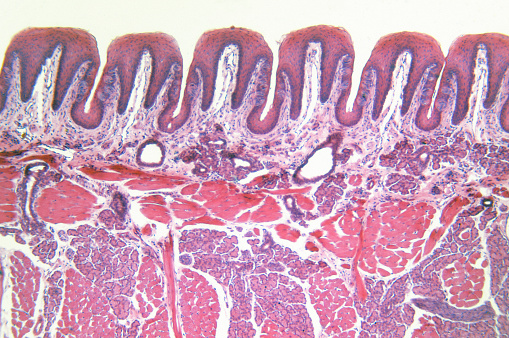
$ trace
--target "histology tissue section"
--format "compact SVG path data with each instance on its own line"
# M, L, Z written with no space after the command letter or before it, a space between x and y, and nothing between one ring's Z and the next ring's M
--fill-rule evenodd
M0 336L18 337L509 337L509 101L509 37L497 33L459 36L445 58L437 41L425 34L402 32L380 38L362 72L358 91L348 108L355 56L352 39L346 30L331 26L314 26L291 32L281 39L276 59L261 34L239 27L206 31L198 41L189 69L184 69L177 41L165 33L130 34L117 38L110 45L102 74L98 76L100 62L95 38L84 30L68 28L30 28L16 34L7 49L0 75L0 282Z

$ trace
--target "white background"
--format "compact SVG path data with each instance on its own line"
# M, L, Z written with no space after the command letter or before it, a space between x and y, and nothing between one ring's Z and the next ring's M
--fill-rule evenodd
M115 37L130 33L161 31L174 36L178 41L184 60L184 76L186 76L196 41L207 30L232 26L244 27L260 32L272 49L276 60L278 44L281 36L291 31L317 24L325 24L345 27L351 35L356 53L352 93L356 93L362 68L367 60L376 41L384 35L401 31L415 31L429 34L437 39L445 55L453 39L463 34L497 32L509 35L509 0L492 1L449 1L441 0L407 1L402 0L378 1L283 0L202 0L198 1L124 0L85 0L81 1L67 0L0 0L0 55L3 55L12 36L26 27L75 27L85 29L96 37L102 62L100 73L104 65L108 45Z

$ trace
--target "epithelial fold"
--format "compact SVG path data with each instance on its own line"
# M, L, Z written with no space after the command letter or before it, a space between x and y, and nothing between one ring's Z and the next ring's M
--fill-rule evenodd
M10 86L8 73L16 59L20 60L20 73L21 85L20 98L22 102L27 102L31 97L36 80L47 59L51 57L57 48L61 49L59 60L55 88L55 93L52 104L53 111L59 109L78 69L85 63L89 63L88 70L82 80L80 95L81 101L75 104L74 111L81 112L92 87L99 64L99 59L96 41L90 34L83 30L71 28L29 28L17 34L12 40L6 52L0 80L0 111L4 108L7 92ZM79 113L73 117L79 118Z
M430 65L436 65L438 71L442 68L443 62L443 56L439 45L434 39L427 35L418 33L403 32L389 35L380 39L375 46L371 55L363 71L362 79L369 82L370 76L366 76L365 74L374 70L376 74L376 88L371 116L373 121L377 121L382 112L382 108L391 88L391 79L396 68L398 60L404 53L407 53L409 61L404 60L401 62L411 62L408 75L406 80L406 84L402 89L403 93L402 97L401 114L404 116L410 107L414 94L423 76ZM362 107L365 101L367 84L361 84L354 106L355 115L359 115ZM437 78L435 77L430 77L428 87L434 88ZM427 110L431 102L425 102L421 106L422 111Z
M350 36L343 28L322 25L305 28L286 35L279 49L279 63L276 78L276 90L282 90L284 83L283 74L286 74L290 84L291 96L290 118L295 120L301 115L305 74L305 68L306 62L313 62L309 59L319 56L320 69L316 71L319 75L320 87L319 100L323 104L329 99L335 78L338 65L344 56L348 56L343 63L344 72L342 78L342 92L335 104L337 113L335 114L341 115L346 106L346 102L351 86L351 71L355 54ZM275 109L279 109L282 101L276 98L274 102ZM307 55L309 48L318 49L311 51L311 56Z
M193 59L189 71L181 111L172 123L172 131L180 128L195 108L197 97L201 96L201 104L199 109L204 112L209 111L212 107L215 92L222 88L215 88L219 71L230 73L228 81L235 84L234 88L227 99L231 109L238 109L242 104L252 76L259 62L264 62L264 67L261 67L259 85L256 89L256 104L249 114L259 115L265 104L269 89L269 81L272 65L272 52L261 35L248 29L232 27L208 32L202 35L196 46ZM220 62L227 62L222 65L225 69L219 69Z
M454 41L449 50L444 70L444 74L454 74L457 82L457 96L452 121L453 125L458 125L466 117L468 113L473 107L469 107L469 102L475 80L474 71L476 64L479 60L479 52L483 50L487 61L488 76L488 83L486 95L483 104L484 108L489 108L495 101L506 69L509 63L509 37L500 34L488 33L489 34L471 35L467 35L460 37ZM447 79L443 77L439 90L439 95L443 90L441 86L448 87ZM501 120L505 118L501 116ZM486 62L481 60L482 63Z

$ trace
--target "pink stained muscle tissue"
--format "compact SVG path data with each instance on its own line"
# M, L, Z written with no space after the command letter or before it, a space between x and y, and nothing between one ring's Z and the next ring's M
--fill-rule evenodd
M129 34L115 39L109 46L102 75L98 73L100 62L95 38L84 30L69 28L29 28L15 35L7 49L0 74L0 336L5 337L359 337L509 337L509 37L498 33L462 36L454 41L445 57L437 40L425 34L404 32L381 37L363 69L357 94L351 93L354 52L352 39L346 29L330 26L313 26L286 34L279 46L278 61L260 33L236 27L206 31L197 43L186 77L177 40L164 33Z

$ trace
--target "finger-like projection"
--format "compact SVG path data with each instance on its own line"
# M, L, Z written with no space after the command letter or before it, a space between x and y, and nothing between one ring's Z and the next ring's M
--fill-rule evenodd
M66 108L77 123L84 125L88 124L97 125L101 116L87 116L83 115L85 103L90 93L99 65L99 58L95 39L84 30L60 28L46 29L31 28L18 33L12 40L7 50L2 69L0 89L0 111L15 106L18 98L24 103L31 100L37 77L41 74L47 77L47 83L53 82L52 90L46 93L47 107L57 111L65 102L66 96L70 90L75 90L74 99L70 107ZM14 100L6 108L9 98Z
M129 103L139 90L137 86L143 87L142 93L146 95L138 99L143 101L142 107L146 109L151 107L156 103L157 97L164 88L164 107L157 122L160 130L166 130L165 124L171 117L177 105L180 91L180 84L182 76L182 58L176 41L171 37L163 33L130 34L119 38L111 43L108 49L108 58L91 106L91 111L101 116L105 114L106 106L112 97L117 96L116 112L129 116L132 111L127 111ZM138 80L135 75L144 72L145 78ZM143 63L145 69L139 69ZM167 84L169 78L171 79L171 83Z
M466 35L458 38L450 48L435 102L434 111L449 123L453 125L464 125L477 140L481 136L502 134L509 131L509 118L507 100L507 83L508 79L507 70L509 37L499 34L483 34L481 35Z
M173 122L169 132L179 129L194 111L198 114L215 114L220 115L220 108L225 105L233 110L233 114L247 114L251 116L259 116L265 105L269 89L270 77L272 66L272 53L261 35L252 31L240 28L230 27L232 28L214 31L205 33L198 42L194 54L193 62L190 67L180 113Z
M370 58L363 70L360 87L355 100L352 115L342 122L348 125L356 124L363 113L370 113L373 120L377 120L381 115L385 100L391 87L391 78L394 72L398 72L404 65L408 64L406 79L401 89L403 91L401 109L402 116L407 113L415 95L418 102L418 109L416 119L417 126L422 129L428 130L436 128L440 118L432 117L432 122L424 122L432 97L436 81L443 65L443 55L437 42L429 36L417 33L402 32L404 33L393 34L383 38L376 44ZM371 109L366 111L370 104L372 99Z
M273 111L269 112L278 116L283 113L284 100L286 96L282 93L289 92L289 109L290 118L295 120L305 114L307 106L303 106L303 102L311 98L307 97L309 90L317 90L308 87L312 77L318 77L319 83L315 85L320 89L315 95L315 102L318 98L322 104L332 101L336 116L341 122L341 117L345 114L346 104L351 86L351 75L354 58L354 52L350 36L345 30L336 27L326 26L316 26L293 32L285 37L279 49L279 63L276 75L276 92L273 105Z

